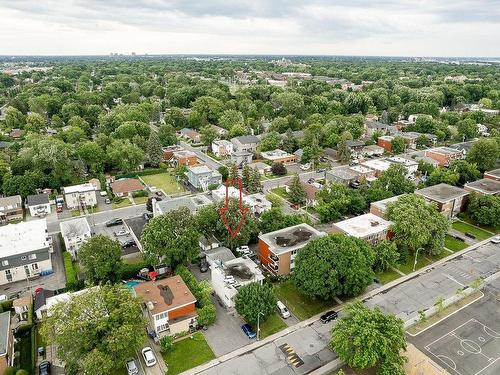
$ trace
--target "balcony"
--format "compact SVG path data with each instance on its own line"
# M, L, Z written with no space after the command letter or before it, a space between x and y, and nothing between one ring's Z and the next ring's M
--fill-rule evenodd
M278 266L272 263L268 264L268 265L271 270L271 271L278 272Z
M277 255L271 254L269 256L270 260L271 260L276 263L280 262L279 261L279 257L275 256Z

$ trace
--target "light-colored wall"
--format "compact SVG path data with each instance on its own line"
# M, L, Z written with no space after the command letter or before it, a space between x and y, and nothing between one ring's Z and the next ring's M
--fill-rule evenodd
M38 207L43 206L44 206L44 211L46 216L47 215L51 213L51 207L50 203L46 203L48 204L33 206L29 206L30 216L33 217L39 216L43 216L43 214L38 212Z
M92 206L97 204L97 200L95 191L87 191L89 192L79 193L64 194L66 205L68 209L78 208L80 204L80 195L83 195L84 197L85 204L88 206Z
M31 275L35 275L35 272L39 272L52 269L51 259L47 259L42 261L30 263L28 264L31 274ZM22 280L26 280L26 275L25 271L24 266L21 266L9 268L12 276L12 282L20 281ZM0 271L0 285L4 285L10 283L7 279L6 272L5 270ZM36 263L38 266L38 270L34 270L32 265Z

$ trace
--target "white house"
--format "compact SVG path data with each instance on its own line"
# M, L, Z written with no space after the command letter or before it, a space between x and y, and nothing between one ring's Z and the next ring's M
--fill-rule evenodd
M76 259L78 251L83 244L89 239L91 238L91 231L90 227L86 218L82 217L83 218L77 218L70 220L61 222L60 225L61 232L65 245L66 249L71 255L73 259Z
M49 200L49 194L38 194L36 195L31 195L27 196L25 203L26 208L28 208L30 213L30 217L43 217L51 213L51 206Z
M228 156L232 154L234 150L233 145L230 141L226 140L214 140L211 145L212 151L216 156L221 158L224 157Z
M84 183L86 184L75 185L62 188L67 208L72 209L79 208L81 205L86 206L93 206L97 205L96 189L94 185L90 183Z

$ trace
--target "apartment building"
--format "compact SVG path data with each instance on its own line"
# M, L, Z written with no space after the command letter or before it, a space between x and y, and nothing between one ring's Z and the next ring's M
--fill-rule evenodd
M338 222L333 224L331 232L336 233L343 234L365 240L370 243L374 244L380 241L388 238L389 228L392 222L384 219L371 213L362 215Z
M75 209L81 206L93 206L97 205L96 189L94 185L90 183L81 184L65 187L62 188L67 209Z
M422 196L425 200L436 204L439 211L448 217L453 217L464 210L467 200L468 192L461 188L442 183L415 191L415 194Z

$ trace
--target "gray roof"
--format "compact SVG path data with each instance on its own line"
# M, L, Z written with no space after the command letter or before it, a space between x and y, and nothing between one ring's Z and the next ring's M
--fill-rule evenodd
M485 194L491 195L500 193L500 181L493 180L493 179L484 178L479 180L465 184L464 187L467 187L472 189L477 190Z
M12 143L4 141L0 141L0 149L7 148L12 144Z
M211 258L214 262L219 262L224 263L233 259L235 259L235 257L231 250L225 247L218 247L213 249L205 251L206 256Z
M156 203L157 205L163 213L183 207L187 207L191 213L197 212L200 208L213 203L207 196L203 195L198 195L194 196L187 196L171 199L167 199L160 201Z
M454 199L464 196L468 195L468 192L461 188L446 184L443 183L415 191L416 194L423 196L428 199L441 203L446 203Z
M56 294L53 290L43 289L40 292L35 294L34 299L34 310L35 312L45 305L46 301L47 298L52 297Z
M305 246L309 241L322 236L326 234L319 231L307 224L304 223L260 235L259 239L265 242L269 247L270 251L277 255L299 249Z
M124 223L134 234L136 238L140 241L142 233L144 227L147 222L147 219L146 221L143 216L127 219L124 219Z
M38 194L36 195L31 195L27 196L26 203L29 206L34 206L38 205L45 204L49 203L49 195L47 194Z
M348 140L344 143L349 147L360 147L364 146L364 142L359 141L355 140Z
M233 138L232 140L236 140L242 144L246 144L259 143L260 141L258 137L254 135L243 135L245 136L241 136Z
M80 218L76 218L66 221L60 222L60 227L62 235L66 237L71 237L82 236L91 232L90 227L86 218L84 216Z
M485 172L485 174L492 175L490 176L500 177L500 168L497 169Z
M8 343L8 342L10 335L10 311L7 311L0 314L0 355L3 355L7 353Z
M391 125L386 124L376 121L370 121L365 125L369 128L374 129L386 129Z
M22 203L21 196L19 195L14 195L16 196L2 197L0 199L0 210L5 209L10 209L9 206L18 207L20 207Z

